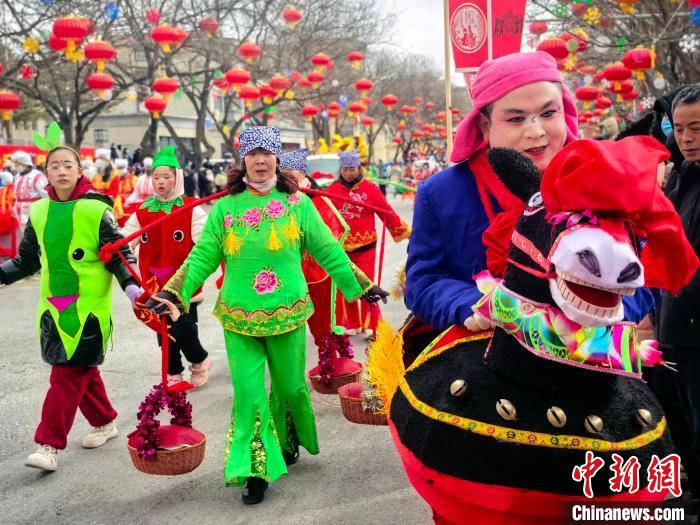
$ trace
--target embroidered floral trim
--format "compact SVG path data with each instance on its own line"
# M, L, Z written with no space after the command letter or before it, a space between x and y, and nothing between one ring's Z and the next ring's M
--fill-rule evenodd
M281 287L281 279L278 278L276 273L272 269L265 267L253 278L252 286L259 295L271 293L278 291Z
M348 252L350 252L367 245L377 241L377 235L376 231L367 231L360 233L350 233L347 237L344 243L344 249Z
M231 214L229 213L227 213L224 218L223 224L226 229L231 227L233 223L233 218Z
M276 219L281 217L287 208L283 205L281 200L277 200L271 199L265 207L265 211L267 215L271 218Z
M240 307L230 308L219 298L213 313L219 320L225 330L252 336L262 336L277 335L285 333L304 325L313 312L313 306L308 294L306 297L297 301L290 306L280 306L271 311L260 309L249 312Z
M271 481L267 473L267 456L265 448L260 435L261 422L258 410L256 412L255 426L254 435L250 443L251 453L251 461L250 476L258 477L268 482ZM224 458L224 468L226 468L230 454L233 440L235 421L234 409L232 411L231 419L227 435ZM240 487L246 484L246 476L243 477L235 476L230 479L225 480L227 486L231 486ZM274 423L270 418L270 425L277 440Z
M350 262L351 269L360 286L362 290L357 297L351 298L347 298L349 302L353 302L361 297L368 291L373 287L373 283L354 263Z
M292 453L296 450L299 445L299 441L295 426L293 420L291 410L288 402L286 406L285 422L286 430L286 437L284 447L283 445L282 450Z
M441 347L439 346L445 334L453 328L449 328L429 344L418 356L405 372L411 371L422 365L427 361L439 355L444 352L453 348L459 344L491 338L493 335L493 331L488 331L480 333L476 335L460 338L452 342ZM436 345L439 348L435 349Z
M294 194L289 196L288 201L288 205L291 206L295 206L299 204L301 200L301 198L298 194Z
M251 208L246 210L242 217L242 221L244 222L246 226L255 228L261 223L263 216L262 211L258 208Z
M411 233L411 227L406 223L402 220L400 226L390 231L393 239L397 243L409 238Z
M189 313L189 301L184 301L181 295L181 290L187 274L188 265L184 264L179 268L163 288L163 291L169 292L176 296L180 304L186 313Z
M399 386L403 394L414 409L429 418L482 436L525 445L564 449L591 450L602 452L633 450L646 446L662 437L666 427L666 419L662 418L654 428L633 438L617 442L607 441L580 436L548 434L499 426L459 416L438 410L419 400L412 391L404 376L400 381Z

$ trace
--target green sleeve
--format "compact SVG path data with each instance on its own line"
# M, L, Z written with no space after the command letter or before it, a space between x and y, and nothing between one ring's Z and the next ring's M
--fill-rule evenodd
M372 287L372 283L363 272L353 264L343 249L341 243L335 239L310 199L303 197L300 203L303 207L303 239L304 247L311 255L331 277L347 300L351 302L357 299Z
M186 311L189 311L190 300L195 291L199 289L207 278L216 270L223 257L222 247L223 235L223 222L221 209L218 202L211 211L199 238L189 255L182 265L168 282L163 289L176 295Z

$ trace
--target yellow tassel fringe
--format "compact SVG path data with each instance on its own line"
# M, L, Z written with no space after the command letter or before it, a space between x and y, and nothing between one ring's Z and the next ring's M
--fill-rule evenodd
M232 228L229 228L226 234L225 243L225 252L232 256L236 255L242 246L243 239L237 236L234 232Z
M277 233L275 229L274 224L271 224L270 229L270 233L267 245L268 250L273 251L277 251L281 249L282 245L280 241Z
M389 413L391 401L398 387L400 379L404 376L405 372L403 361L403 348L402 335L394 332L386 321L381 320L377 326L376 337L375 341L370 345L368 361L366 365L368 383L373 387L375 395L382 401L384 406L378 413Z
M283 229L283 234L286 240L290 242L298 241L301 237L301 233L296 223L293 215L290 215L290 221L288 225Z

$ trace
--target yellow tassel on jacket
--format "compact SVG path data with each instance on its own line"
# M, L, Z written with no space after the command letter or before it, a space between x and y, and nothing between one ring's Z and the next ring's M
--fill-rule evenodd
M234 233L233 228L229 228L226 234L225 243L225 252L232 256L236 255L242 246L243 240Z
M402 335L394 333L386 321L381 320L377 327L376 338L369 348L369 358L366 366L368 383L373 387L375 395L382 401L384 406L380 413L389 413L391 401L405 372L403 361L403 348Z
M282 245L280 241L277 233L275 229L274 224L271 224L270 229L270 233L267 245L268 250L273 251L277 251L281 249Z
M294 216L290 214L290 219L289 223L283 230L283 234L286 240L290 242L298 241L301 237L301 233L295 221Z

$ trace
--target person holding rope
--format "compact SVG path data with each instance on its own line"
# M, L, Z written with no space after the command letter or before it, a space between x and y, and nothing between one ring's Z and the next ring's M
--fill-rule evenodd
M262 502L268 484L287 473L286 464L296 463L299 443L311 454L319 453L314 417L305 378L305 325L313 309L302 270L302 256L305 250L327 271L349 300L363 299L376 302L389 294L375 286L349 259L322 220L309 198L298 192L296 181L280 172L281 141L279 129L272 127L252 127L244 130L238 139L243 166L230 170L227 194L214 205L199 240L188 257L161 292L149 299L145 306L158 315L167 313L174 318L189 308L192 295L224 260L226 270L222 288L214 312L222 324L235 394L225 454L225 480L228 485L245 486L242 496L245 505ZM265 363L270 369L272 387L269 404L265 387Z
M111 198L94 192L89 180L83 176L79 154L72 148L60 145L60 128L53 122L46 139L36 139L38 148L47 150L46 165L48 197L33 202L17 257L0 265L0 284L7 285L41 271L38 319L39 337L43 360L51 366L50 385L43 404L41 419L34 438L39 447L25 462L25 466L51 471L58 470L58 450L64 449L78 408L94 428L81 440L84 448L98 448L117 435L115 420L117 413L109 401L98 367L104 360L107 344L112 332L112 281L114 275L133 305L139 294L139 286L126 267L126 262L136 263L129 246L121 247L121 257L116 253L105 263L98 256L101 247L122 238L111 208Z
M411 229L395 212L377 186L363 178L358 151L349 151L339 153L340 171L338 179L330 186L326 192L351 199L351 202L343 201L336 201L338 209L350 228L350 233L345 240L344 247L350 258L370 279L375 280L376 251L378 239L375 224L375 215L377 215L397 243L409 237ZM339 296L338 307L338 316L339 324L344 325L349 336L363 330L371 339L376 329L378 316L372 316L369 305L363 303L361 307L357 302L345 300ZM383 215L361 205L366 204L386 211Z
M197 241L206 221L206 213L198 206L188 211L142 235L130 243L132 250L139 246L138 257L140 274L146 288L151 294L160 291L185 259ZM153 158L151 182L156 195L145 198L145 202L132 214L123 229L123 234L127 236L182 207L193 199L184 197L184 177L175 153L175 147L171 145L159 151ZM183 381L181 352L190 363L190 382L196 389L206 385L213 364L199 339L198 328L197 306L205 298L200 288L192 299L189 312L183 315L169 327L168 333L172 336L168 349L168 386ZM159 346L163 342L158 334Z

